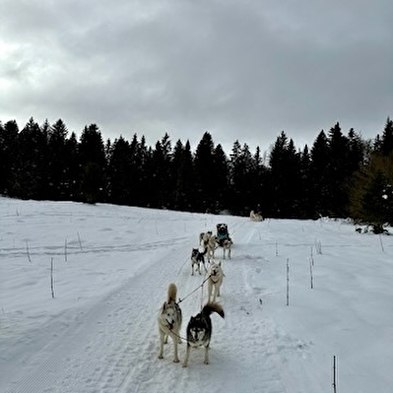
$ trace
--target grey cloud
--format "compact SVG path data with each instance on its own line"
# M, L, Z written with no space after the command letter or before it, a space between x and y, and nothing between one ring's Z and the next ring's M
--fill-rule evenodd
M174 138L198 140L206 130L211 131L216 142L230 145L237 139L265 149L283 129L298 143L312 143L321 129L333 126L337 120L348 128L353 127L372 137L381 130L392 106L393 31L388 15L392 15L393 7L389 0L372 2L348 0L328 2L316 1L197 1L186 0L104 1L70 1L54 2L30 0L22 9L19 2L5 1L6 17L0 31L13 49L6 56L0 70L0 77L10 85L0 96L6 116L2 122L14 117L23 124L32 115L38 120L62 118L69 127L78 131L91 121L97 123L107 137L114 138L120 135L145 134L152 143L167 132Z

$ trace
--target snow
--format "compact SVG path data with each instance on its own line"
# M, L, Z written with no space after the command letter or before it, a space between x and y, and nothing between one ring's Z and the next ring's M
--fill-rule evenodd
M0 392L60 393L125 392L195 393L204 392L324 393L333 391L333 358L336 357L336 392L392 393L393 389L393 236L356 233L354 226L343 220L269 220L254 222L246 217L188 213L99 204L95 206L68 202L26 201L0 198ZM214 229L218 222L226 222L233 240L232 259L221 260L225 275L220 301L225 311L225 319L212 313L213 332L209 365L203 364L204 349L192 349L188 367L173 363L173 347L171 341L165 346L164 359L158 360L159 340L157 326L158 311L165 300L169 283L174 282L177 286L184 320L181 333L184 338L189 317L199 312L206 299L205 275L191 275L190 250L198 245L199 233ZM54 299L51 292L51 260L53 263ZM186 346L184 342L179 346L179 357L183 359ZM222 250L218 249L215 257L222 257Z

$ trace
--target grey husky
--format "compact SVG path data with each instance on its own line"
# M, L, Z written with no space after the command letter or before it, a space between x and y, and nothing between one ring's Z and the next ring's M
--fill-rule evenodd
M177 288L175 284L171 283L168 288L167 300L162 306L158 316L158 325L160 340L160 349L158 357L159 359L163 359L164 344L168 343L168 336L171 336L174 346L174 362L179 363L178 350L178 343L181 343L180 332L182 321L182 312L176 300L177 292Z
M224 319L224 311L222 307L217 303L207 303L203 308L201 312L194 317L194 316L191 317L187 327L187 346L185 358L183 362L183 367L187 367L191 348L192 347L197 348L195 347L205 346L205 356L204 363L209 365L209 350L210 342L212 334L212 324L210 314L214 312L218 313Z

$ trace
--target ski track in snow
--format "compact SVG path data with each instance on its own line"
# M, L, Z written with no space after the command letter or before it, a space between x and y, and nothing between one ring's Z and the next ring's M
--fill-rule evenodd
M263 274L263 259L255 260L247 258L247 242L253 235L252 223L246 225L235 222L231 229L236 240L231 260L222 260L225 276L221 299L226 315L225 321L213 313L213 336L211 345L209 366L203 365L203 349L192 349L188 369L172 362L173 348L171 339L164 349L164 360L157 359L158 349L157 314L161 305L166 299L167 286L171 281L177 284L179 298L183 298L201 285L205 277L191 274L189 258L184 256L195 244L194 239L182 237L174 240L169 247L166 243L140 244L137 249L163 248L162 256L134 277L92 306L82 308L77 311L69 310L69 323L65 324L66 317L62 314L59 324L56 319L36 333L37 351L22 362L23 372L11 377L5 393L58 392L66 393L85 392L161 392L186 391L192 384L202 391L218 392L236 386L240 392L244 383L244 376L250 375L250 370L242 374L243 361L246 356L255 359L252 363L258 376L253 387L256 391L277 393L285 391L280 375L280 347L293 346L292 342L281 342L272 320L264 315L262 298L264 289L254 285L253 276ZM207 294L206 284L180 303L183 313L182 337L184 337L189 317L199 312ZM167 380L168 373L172 374L173 386L161 386L161 380ZM112 251L113 247L108 246L87 251L100 253ZM179 347L180 358L182 359L186 346L184 341ZM49 252L50 247L42 247L37 253ZM260 355L261 342L265 350L265 356ZM218 249L215 256L221 258L222 249ZM152 282L150 278L159 278L160 282ZM130 247L121 250L125 252L134 249ZM244 263L248 264L248 269L244 269ZM25 250L12 250L17 253ZM244 342L243 337L247 337L248 341Z

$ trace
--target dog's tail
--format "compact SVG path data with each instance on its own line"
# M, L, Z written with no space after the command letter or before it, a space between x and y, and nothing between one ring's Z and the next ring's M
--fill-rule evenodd
M177 294L177 288L175 284L174 283L170 283L168 287L168 297L167 302L170 303L173 301L174 302L176 302Z
M224 317L224 311L221 305L217 303L212 302L208 302L204 307L203 306L202 313L208 316L214 312L218 313L223 319Z

